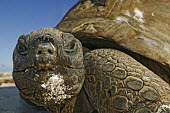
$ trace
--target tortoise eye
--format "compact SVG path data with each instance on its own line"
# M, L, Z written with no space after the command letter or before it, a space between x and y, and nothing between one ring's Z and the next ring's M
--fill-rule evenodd
M27 55L26 39L27 41L28 37L24 35L21 35L18 40L18 42L16 48L17 50L20 55Z
M64 49L66 53L72 53L76 51L77 45L75 40L74 40L70 42L64 46Z
M27 48L22 44L17 44L17 49L20 55L27 55Z

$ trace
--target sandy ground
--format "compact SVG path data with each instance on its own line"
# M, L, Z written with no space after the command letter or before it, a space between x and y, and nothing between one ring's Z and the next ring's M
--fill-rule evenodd
M5 84L5 86L8 85L6 86L10 85L8 86L13 85L14 86L13 82L14 83L12 76L12 73L0 73L0 87L4 87Z
M0 84L1 82L0 87L0 113L48 113L48 112L41 108L40 108L33 106L30 105L26 103L20 98L18 90L15 86L14 82L13 84L12 76L10 75L6 75L8 76L0 76Z

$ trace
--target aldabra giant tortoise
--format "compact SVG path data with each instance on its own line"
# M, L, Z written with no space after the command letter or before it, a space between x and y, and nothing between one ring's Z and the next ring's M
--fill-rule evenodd
M29 103L32 103L38 106L42 106L50 112L55 113L153 113L170 113L170 98L169 55L170 46L169 43L169 29L170 21L168 21L170 9L170 2L167 0L162 1L158 0L102 0L81 0L75 7L68 12L68 13L56 28L43 28L27 35L23 35L18 39L18 43L15 48L13 58L14 64L13 77L23 99Z

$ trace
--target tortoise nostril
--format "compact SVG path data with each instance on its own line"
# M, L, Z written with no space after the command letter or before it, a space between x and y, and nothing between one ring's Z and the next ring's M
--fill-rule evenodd
M49 49L48 48L48 53L53 54L53 52Z
M42 54L42 51L40 49L37 53L38 55Z

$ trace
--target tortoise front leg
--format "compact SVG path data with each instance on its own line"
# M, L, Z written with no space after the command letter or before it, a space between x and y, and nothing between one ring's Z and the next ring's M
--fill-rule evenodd
M156 112L166 105L167 108L166 113L169 111L170 113L170 86L159 77L131 57L119 51L110 49L98 49L87 53L84 60L86 68L86 73L87 71L85 82L85 88L92 105L100 113L147 113Z

